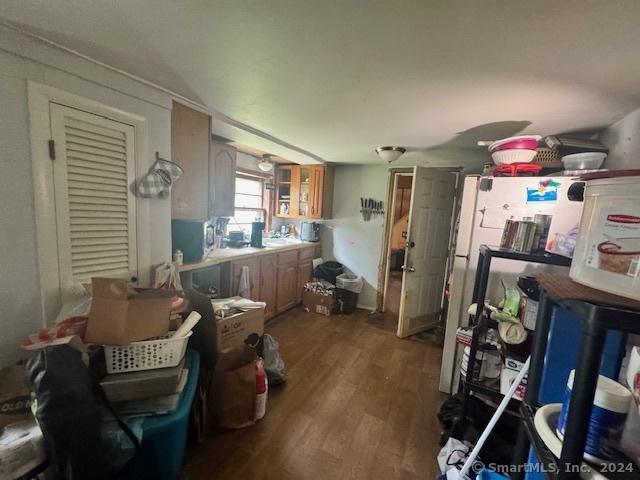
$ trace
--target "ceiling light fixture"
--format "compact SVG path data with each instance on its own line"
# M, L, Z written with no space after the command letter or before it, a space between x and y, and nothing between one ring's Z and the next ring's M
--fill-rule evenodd
M271 155L267 154L263 154L262 157L261 161L258 163L258 167L261 171L265 172L269 172L273 170L274 166L274 165L271 161Z
M375 150L379 157L384 161L390 163L395 161L406 152L405 148L397 146L382 146L375 149Z

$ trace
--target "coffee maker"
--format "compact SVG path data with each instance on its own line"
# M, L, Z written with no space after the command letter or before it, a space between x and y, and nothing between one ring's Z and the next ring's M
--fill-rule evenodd
M251 229L251 246L257 248L263 248L262 237L263 231L265 227L265 222L259 221L253 221Z

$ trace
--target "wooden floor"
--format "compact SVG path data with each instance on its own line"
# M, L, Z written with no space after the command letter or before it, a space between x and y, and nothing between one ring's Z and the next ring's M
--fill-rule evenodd
M255 425L245 429L218 434L203 444L188 448L182 479L316 479L434 479L438 473L437 462L439 427L435 414L445 397L437 390L440 368L441 348L428 342L398 339L392 331L395 323L359 310L352 315L327 317L303 312L296 309L270 322L267 329L280 343L281 354L286 363L289 376L288 383L269 390L269 402L265 418Z

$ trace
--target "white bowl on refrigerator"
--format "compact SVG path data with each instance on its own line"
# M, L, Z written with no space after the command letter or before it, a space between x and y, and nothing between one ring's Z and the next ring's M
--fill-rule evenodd
M538 152L536 150L520 149L506 149L508 150L493 151L491 155L493 162L497 165L519 163L527 163L531 162Z

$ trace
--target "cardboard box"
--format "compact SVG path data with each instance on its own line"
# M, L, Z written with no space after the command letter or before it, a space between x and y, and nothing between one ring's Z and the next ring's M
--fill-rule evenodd
M334 295L324 295L309 291L303 291L303 306L310 312L329 316L334 312L336 303Z
M34 418L30 408L31 402L29 389L25 382L26 372L24 367L20 365L13 365L0 370L0 435L6 426L22 422ZM0 474L2 470L0 467Z
M230 349L243 347L246 341L253 345L258 340L249 338L253 336L261 337L264 332L264 308L259 308L235 314L221 319L216 318L217 338L217 350L219 353Z
M122 279L92 278L92 301L85 340L86 342L113 345L127 345L133 342L163 335L168 333L171 304L172 292L159 289L135 289L128 286L127 281Z
M500 388L501 394L506 395L508 392L519 373L523 365L523 363L517 360L510 358L505 358L505 368L502 369L500 377ZM528 375L525 376L515 391L514 398L523 401L526 388ZM509 368L511 367L517 367L515 368Z

